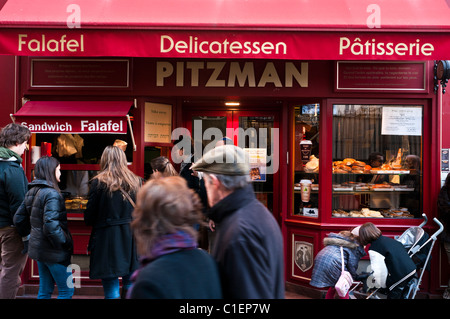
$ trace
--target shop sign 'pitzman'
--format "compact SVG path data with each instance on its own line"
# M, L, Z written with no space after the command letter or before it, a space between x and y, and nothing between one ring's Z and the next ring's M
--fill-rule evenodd
M303 62L299 63L299 68L292 62L288 62L276 64L272 62L266 62L262 71L256 72L254 62L247 61L243 63L235 62L213 61L208 62L204 61L179 62L159 61L156 64L156 86L160 87L164 87L166 82L170 79L175 80L176 87L198 87L203 84L206 87L266 87L266 85L272 85L278 88L298 86L303 87L308 87L308 62ZM191 76L185 76L186 74Z

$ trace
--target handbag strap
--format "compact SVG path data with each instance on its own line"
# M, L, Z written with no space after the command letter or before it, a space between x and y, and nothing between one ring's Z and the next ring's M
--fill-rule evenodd
M345 270L344 261L343 247L341 246L340 245L341 259L342 271L343 271Z
M135 203L132 199L130 195L126 192L124 191L122 187L120 187L120 190L122 193L128 200L133 207L134 209L135 207Z

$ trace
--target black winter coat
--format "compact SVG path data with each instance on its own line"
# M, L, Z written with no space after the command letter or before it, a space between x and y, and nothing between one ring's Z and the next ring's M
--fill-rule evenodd
M370 246L369 251L370 261L373 272L373 276L375 280L375 287L386 287L390 290L394 289L396 285L415 274L416 270L416 266L404 247L400 242L392 238L384 236L381 236L373 241Z
M0 228L13 225L13 217L19 207L24 200L24 196L28 189L27 188L28 183L23 169L17 161L12 161L0 160Z
M187 249L163 255L152 261L140 270L135 282L130 293L130 299L218 299L222 298L222 294L218 269L217 265L211 256L206 252L200 249Z
M52 184L42 180L35 180L29 184L29 191L26 193L25 198L14 217L14 222L20 235L25 236L30 235L28 247L28 254L30 258L39 261L53 263L60 263L68 267L73 250L73 241L67 225L67 215L63 198L59 192L53 188Z
M90 279L103 279L122 276L129 275L139 266L135 240L131 230L130 225L132 218L133 207L129 201L123 195L120 190L111 193L107 190L106 185L94 179L91 184L88 197L87 207L84 214L84 219L86 224L92 226L92 231L88 248L90 252ZM135 202L136 194L130 194L130 195Z
M449 190L447 186L443 186L440 191L438 197L438 201L437 205L438 209L438 215L441 222L443 223L444 227L444 232L440 235L443 241L446 242L450 242L450 201Z
M283 299L285 294L284 283L284 267L283 244L280 228L272 214L256 199L251 183L244 188L238 189L217 203L211 208L209 216L216 224L216 235L212 250L212 255L218 263L222 279L222 285L224 298L255 299Z

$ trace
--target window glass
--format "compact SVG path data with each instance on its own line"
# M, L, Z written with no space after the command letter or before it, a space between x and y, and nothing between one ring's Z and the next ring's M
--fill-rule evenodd
M422 106L392 105L333 105L333 112L333 207L332 216L337 217L406 218L420 217L422 209L422 134L423 112Z
M320 104L307 104L295 106L294 115L294 130L295 134L294 157L294 187L293 214L302 216L315 217L319 217L319 197L318 195L319 189L319 120Z
M36 134L36 146L42 147L42 143L48 143L51 150L51 155L59 160L63 164L98 164L104 150L107 146L114 145L115 141L121 141L124 146L128 162L133 162L133 145L130 130L128 130L127 134L50 134L40 133Z
M267 172L267 167L269 167L273 164L270 159L273 153L271 141L272 141L272 130L274 127L274 116L239 116L239 127L249 134L245 134L242 147L248 152L251 159L250 164L250 176L252 180L252 183L257 199L262 203L273 213L273 173ZM262 131L263 129L265 133L263 135Z

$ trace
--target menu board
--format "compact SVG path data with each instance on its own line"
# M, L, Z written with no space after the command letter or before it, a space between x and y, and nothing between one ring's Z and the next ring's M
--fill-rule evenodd
M422 136L422 107L391 107L385 106L382 110L382 135L398 135L402 136L406 135L413 136Z
M266 158L267 150L264 148L244 148L244 151L248 152L250 164L250 175L252 182L266 182L266 162L267 164Z
M151 143L171 143L172 119L172 106L167 104L145 102L145 134L144 141Z
M46 59L36 58L31 60L31 76L30 83L32 88L130 88L130 61L127 59Z
M350 61L337 61L336 68L335 91L367 91L365 92L382 91L427 92L426 77L426 64L423 62L411 62L407 61L397 62L392 62L374 61L370 62Z

